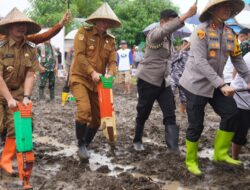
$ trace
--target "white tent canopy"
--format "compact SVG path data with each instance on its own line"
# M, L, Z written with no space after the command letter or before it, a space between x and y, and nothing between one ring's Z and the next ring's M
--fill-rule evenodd
M76 29L71 31L65 36L65 40L74 40L74 38L78 30L79 29Z
M244 10L239 13L235 18L235 19L239 25L243 27L250 28L250 22L249 18L250 14L250 7L249 5L245 5L245 6Z

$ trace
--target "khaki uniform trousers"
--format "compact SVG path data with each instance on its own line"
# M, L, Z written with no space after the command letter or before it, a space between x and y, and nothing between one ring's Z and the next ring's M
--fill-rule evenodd
M100 125L100 111L98 99L98 93L90 90L84 85L80 83L73 83L71 86L71 90L76 100L77 108L76 117L76 121L87 124L88 127L93 128L98 128Z
M8 105L6 101L3 97L0 97L0 133L2 133L5 127L6 129L7 127L7 137L10 138L15 138L14 121L14 117L13 112L12 110L8 108ZM14 99L15 99L18 101L22 101L23 97L23 89L21 86L19 89L12 91L10 91Z

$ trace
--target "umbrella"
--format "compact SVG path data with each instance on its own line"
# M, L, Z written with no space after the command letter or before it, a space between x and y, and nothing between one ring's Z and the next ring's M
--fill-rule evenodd
M243 27L250 28L250 22L248 16L249 18L250 12L250 11L245 9L239 13L235 18L236 22L241 26Z
M181 28L180 29L173 33L173 35L176 39L176 37L182 38L190 36L190 35L192 32L189 27L185 26ZM143 32L146 36L149 32L150 31L159 26L160 26L160 23L158 22L154 22L156 23L153 23L147 26L143 31Z
M198 25L200 24L199 17L201 16L198 14L195 15L187 19L186 20L185 22L189 24Z

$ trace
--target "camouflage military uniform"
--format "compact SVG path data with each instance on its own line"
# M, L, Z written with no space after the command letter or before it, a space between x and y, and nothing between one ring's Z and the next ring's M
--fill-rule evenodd
M54 72L56 64L56 59L55 52L53 49L52 45L49 43L44 43L39 49L39 54L41 58L41 65L47 70L43 73L40 73L39 93L40 99L43 99L44 97L43 92L47 82L48 79L49 81L49 87L48 85L50 92L50 99L53 100L55 96L54 94L55 82L55 74ZM44 51L43 53L43 49L44 47Z
M240 44L240 48L242 52L242 56L243 56L249 52L250 50L250 40L246 40L248 41L245 41Z
M172 57L171 68L171 85L173 93L175 94L177 88L178 88L179 94L179 98L181 103L186 103L186 99L185 95L183 91L180 87L179 83L179 79L180 79L184 70L187 59L188 59L189 51L185 51L186 50L178 52L177 53L176 51Z

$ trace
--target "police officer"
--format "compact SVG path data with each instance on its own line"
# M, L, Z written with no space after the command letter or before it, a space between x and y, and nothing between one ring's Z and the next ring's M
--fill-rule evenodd
M142 140L144 125L149 116L155 100L157 100L163 113L163 123L165 126L165 137L168 147L173 151L178 151L178 147L179 129L176 124L174 98L170 84L170 57L172 52L173 46L171 39L171 34L179 28L183 27L185 19L189 18L195 14L197 9L196 5L193 5L185 15L179 17L175 11L168 9L161 12L160 17L160 26L150 31L147 36L146 45L145 56L144 60L139 63L137 70L137 75L138 79L137 83L138 95L137 113L134 139L133 141L134 149L139 151L144 149L142 142Z
M25 40L25 35L37 33L41 30L40 26L30 19L28 18L15 7L7 16L0 21L0 34L7 35L7 38L1 41L0 42L0 75L2 76L5 83L8 88L10 93L14 99L26 105L30 103L30 98L34 81L34 76L35 72L39 70L39 64L37 60L37 54L36 49L34 44L30 42ZM16 153L15 134L14 129L13 116L13 112L9 109L6 101L4 97L0 96L0 125L7 127L7 136L1 158L0 165L2 169L8 173L13 174L14 172L12 165L12 160Z
M77 109L75 126L76 128L76 135L78 142L79 149L78 154L80 158L84 160L89 158L87 147L94 137L100 125L100 113L98 100L97 85L100 79L100 75L104 75L108 78L116 73L116 59L115 42L114 38L111 34L107 33L107 29L110 28L119 27L121 24L119 20L108 4L105 2L102 6L95 11L92 15L87 18L86 22L93 24L95 25L91 27L81 27L76 34L74 41L74 46L75 54L73 62L71 66L70 79L70 87L73 94L76 99Z
M197 153L198 149L198 142L204 127L203 125L204 117L204 110L207 103L209 103L217 114L221 117L220 127L216 134L214 145L214 161L220 161L235 165L242 163L233 159L228 154L228 150L231 144L231 141L234 135L234 131L237 126L236 118L237 110L236 104L231 96L234 94L235 90L223 82L223 70L229 55L231 57L231 61L238 72L250 86L250 73L246 65L243 61L236 34L228 27L224 23L224 21L238 14L244 7L244 2L240 0L210 0L198 19L202 22L193 33L191 37L191 46L190 55L183 74L180 80L180 83L185 90L187 101L187 112L189 124L186 135L186 166L189 171L196 175L202 175L198 165Z

